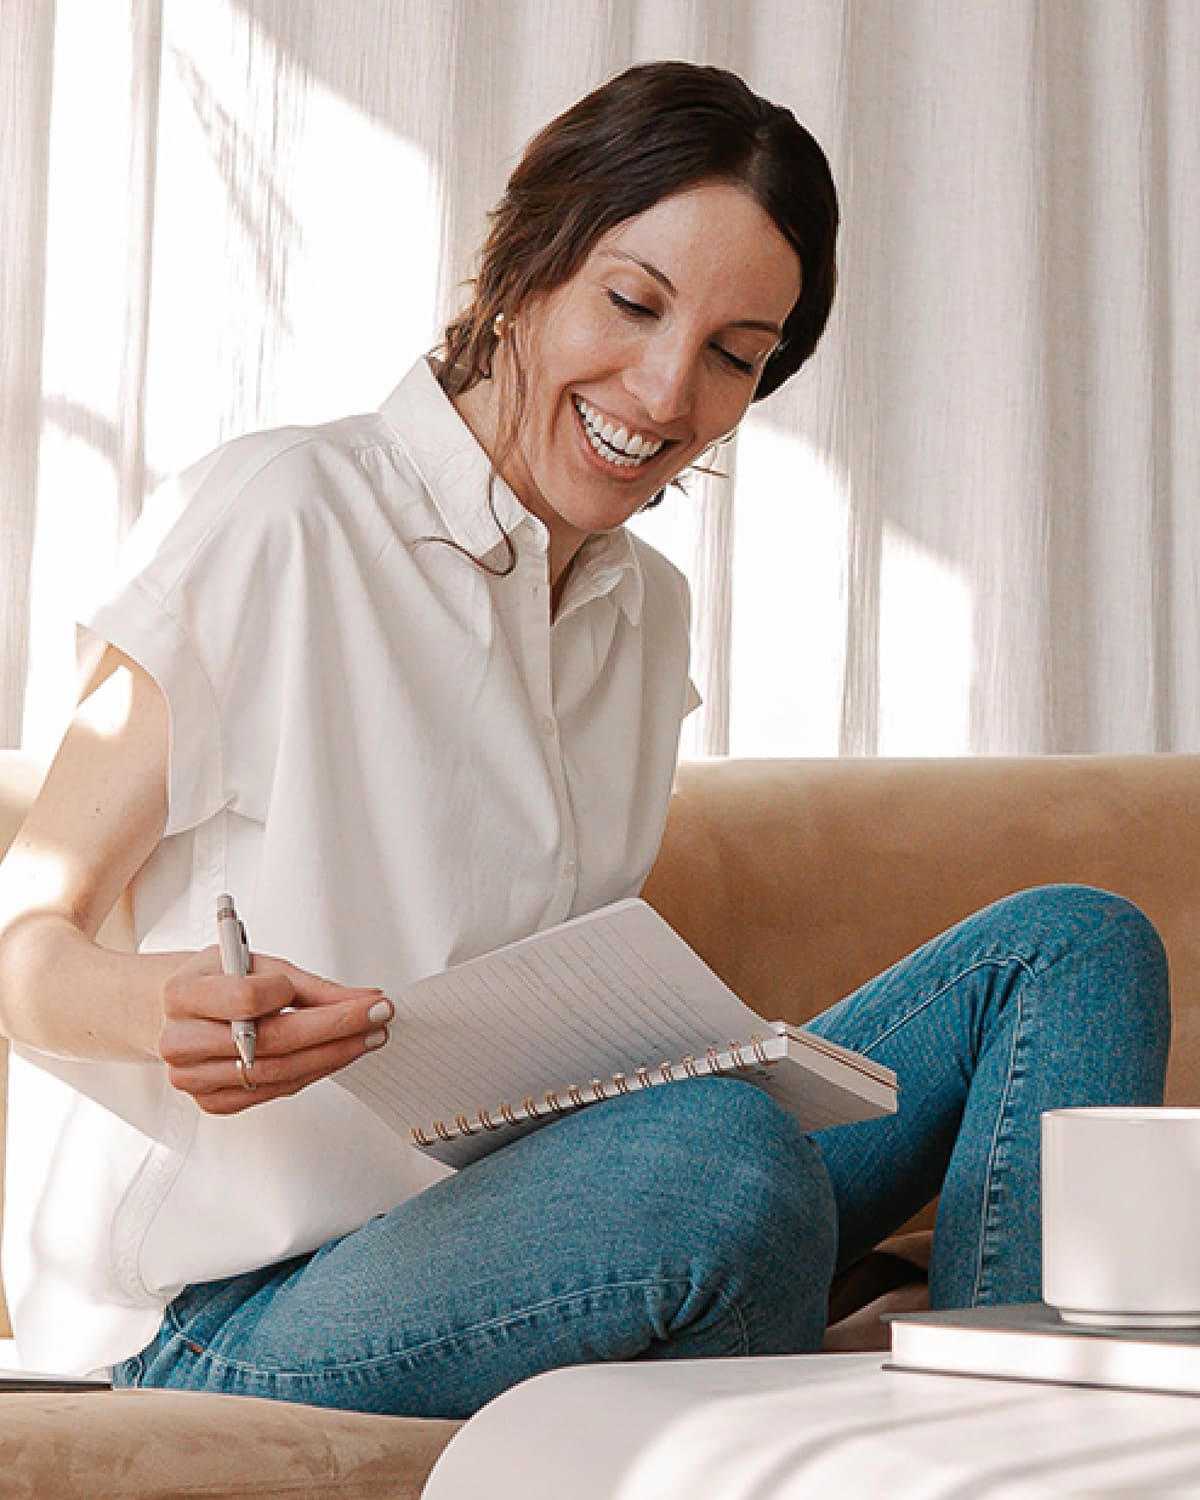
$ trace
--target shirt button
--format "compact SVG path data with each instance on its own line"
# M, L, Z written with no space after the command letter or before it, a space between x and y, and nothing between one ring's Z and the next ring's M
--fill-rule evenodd
M555 736L557 732L557 724L555 720L552 716L546 715L541 719L541 728L543 733L547 738L551 738Z
M577 874L578 868L578 864L576 860L572 859L563 864L562 870L564 877L572 878Z

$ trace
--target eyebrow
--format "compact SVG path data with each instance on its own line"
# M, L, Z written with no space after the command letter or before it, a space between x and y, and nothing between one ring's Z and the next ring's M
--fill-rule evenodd
M678 296L677 290L667 274L651 263L627 252L612 250L613 257L636 265L658 283L672 296ZM732 320L726 327L732 328L766 332L779 337L783 334L782 325L771 321L751 319Z

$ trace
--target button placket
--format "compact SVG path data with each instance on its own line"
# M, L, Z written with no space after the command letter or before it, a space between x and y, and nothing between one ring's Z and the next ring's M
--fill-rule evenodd
M561 839L559 873L547 913L547 921L561 921L569 916L578 884L577 836L566 776L560 730L554 703L553 637L549 611L549 586L545 551L531 550L520 561L523 627L530 697L559 816Z

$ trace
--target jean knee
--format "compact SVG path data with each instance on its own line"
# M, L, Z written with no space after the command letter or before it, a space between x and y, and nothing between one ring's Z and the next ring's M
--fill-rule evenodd
M738 1079L703 1079L655 1091L645 1101L647 1114L656 1116L655 1170L686 1191L694 1206L693 1227L699 1237L710 1232L722 1241L717 1251L795 1274L800 1265L818 1280L830 1277L836 1256L836 1209L832 1186L821 1152L792 1116L760 1089Z
M1075 999L1094 1017L1105 1003L1120 1010L1121 1024L1150 1048L1165 1050L1169 1041L1171 1021L1167 958L1162 938L1150 918L1132 900L1108 890L1079 884L1063 884L1023 890L999 904L1008 918L1029 933L1040 933L1063 945L1064 958L1074 952L1089 959L1101 979Z
M1130 1015L1136 1015L1143 1033L1166 1048L1170 1038L1171 1014L1168 963L1164 942L1155 925L1143 910L1127 898L1105 891L1092 891L1097 940L1105 944L1107 965L1114 980L1123 984L1122 1001Z

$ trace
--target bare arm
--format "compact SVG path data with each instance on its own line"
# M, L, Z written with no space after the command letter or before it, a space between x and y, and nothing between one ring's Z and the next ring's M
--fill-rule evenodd
M222 976L215 948L192 954L131 955L109 951L95 937L120 895L162 839L167 809L168 712L159 686L136 664L110 647L92 681L36 802L0 868L0 1033L42 1050L79 1057L157 1060L166 1065L171 1082L213 1113L226 1113L291 1092L353 1060L382 1039L381 1027L391 1013L378 991L343 988L278 959L255 956L254 973L241 980ZM253 1094L240 1087L228 1021L248 1015L260 1020Z

